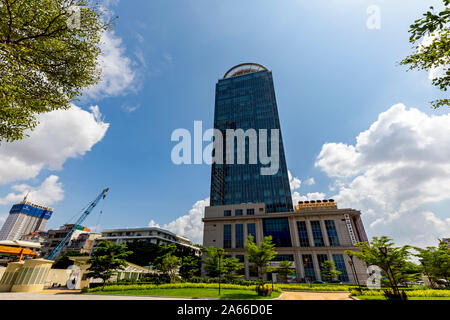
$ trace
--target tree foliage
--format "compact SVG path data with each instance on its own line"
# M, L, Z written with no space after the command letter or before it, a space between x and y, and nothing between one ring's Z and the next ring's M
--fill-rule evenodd
M224 276L227 281L232 281L240 276L236 273L244 267L237 258L229 257L226 256L227 253L221 248L217 248L210 246L211 247L205 248L206 252L205 253L204 266L206 273L209 277L213 277ZM219 256L219 250L222 250L222 257ZM218 263L220 258L220 264Z
M275 245L272 241L272 237L270 236L265 237L259 246L257 246L252 235L249 235L247 244L245 246L248 256L248 260L256 266L258 270L258 275L261 285L264 285L264 277L268 272L272 271L272 266L271 268L270 263L277 254L277 253L274 249Z
M320 271L323 278L325 282L331 282L341 274L341 273L338 269L337 271L334 262L330 260L325 260L320 266Z
M111 23L105 21L104 9L90 0L0 0L0 142L22 139L28 129L32 130L38 123L37 114L68 108L71 101L80 95L84 89L97 83L100 78L100 72L97 67L100 52L100 41L102 33L111 27Z
M70 260L69 257L80 256L86 256L89 254L81 253L78 251L67 251L67 252L57 258L52 266L52 269L66 269L70 266L74 264L74 261Z
M293 268L293 262L291 261L283 260L285 261L281 261L278 266L274 271L279 275L280 281L281 282L287 282L288 277L292 276L295 272L295 270L291 268Z
M123 270L127 265L125 260L132 252L127 250L127 246L124 244L120 245L113 242L107 241L101 241L94 249L94 251L91 257L88 261L91 265L87 270L89 271L87 275L89 277L95 278L99 278L103 280L103 288L108 279L119 270Z
M356 244L360 251L356 251L346 250L345 253L356 257L360 260L366 262L367 265L376 265L382 270L382 274L387 280L387 284L392 290L395 295L400 295L398 288L400 284L405 283L411 280L405 272L411 253L409 252L410 246L394 247L394 244L391 239L385 236L379 237L373 237L372 241L369 244L365 242L360 242ZM383 247L386 251L386 254L383 253Z
M435 288L436 284L442 279L447 281L443 283L446 287L450 287L450 249L448 245L444 243L440 243L439 247L428 247L424 249L420 248L413 248L418 251L417 257L418 257L421 264L421 268L424 273L430 280L432 286Z
M163 274L164 274L170 277L170 282L175 282L177 279L177 273L181 262L181 258L177 257L171 252L169 251L163 256L159 259L158 258L158 262L156 266L158 270L159 271Z
M428 71L432 69L439 68L443 69L444 74L432 79L432 84L446 92L450 84L450 7L449 9L450 0L443 0L445 7L441 12L435 12L433 6L424 14L422 18L416 20L410 27L410 35L409 42L415 45L414 49L414 53L402 60L401 64L409 66L409 70L414 69L422 69ZM438 108L445 105L450 106L450 99L438 99L431 102L434 108ZM424 44L424 39L430 40L430 43Z

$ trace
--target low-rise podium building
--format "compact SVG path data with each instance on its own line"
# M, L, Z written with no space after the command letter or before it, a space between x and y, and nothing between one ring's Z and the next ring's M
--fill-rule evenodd
M336 204L333 200L301 201L293 212L275 213L268 213L264 203L218 206L210 206L205 209L204 226L204 238L203 245L207 247L211 246L224 249L228 254L237 258L244 263L245 271L245 277L249 279L256 278L257 274L249 264L244 247L247 242L248 235L253 235L258 246L265 236L272 236L278 254L273 263L275 267L280 261L287 260L294 262L296 280L300 282L311 282L317 280L322 280L320 269L321 264L327 260L333 261L336 267L341 273L338 280L344 283L363 283L367 278L366 268L365 264L355 258L352 262L349 256L345 254L345 250L357 250L355 243L368 241L360 216L360 212L353 209L338 209Z

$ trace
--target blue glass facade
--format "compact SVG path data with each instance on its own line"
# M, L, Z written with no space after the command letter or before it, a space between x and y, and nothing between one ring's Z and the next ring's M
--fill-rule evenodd
M224 248L231 248L231 242L232 238L231 237L231 225L224 225L224 237L223 244Z
M339 280L343 282L349 282L349 279L345 264L345 262L342 254L333 254L333 258L336 268L336 270L340 271L341 273L338 277Z
M303 264L305 273L305 280L308 282L315 281L316 279L316 277L314 267L314 263L312 257L312 255L308 254L304 254L306 255L302 255Z
M272 240L276 247L292 247L290 232L288 218L271 218L269 219L263 219L263 231L264 237L268 236L272 236Z
M330 242L330 246L339 246L339 240L335 224L334 220L325 220L325 224L329 241Z
M243 248L244 246L244 235L243 224L236 224L235 227L235 247L238 248Z
M317 247L321 247L325 246L325 245L321 228L320 221L311 221L311 226L314 243L314 246Z
M297 227L298 231L299 241L301 247L310 247L310 245L308 233L306 223L305 221L297 221Z
M252 235L253 237L254 242L256 243L256 227L255 223L250 223L248 224L247 225L247 238L248 236L248 235Z
M273 175L261 175L261 168L269 165L262 165L258 158L257 164L249 164L249 138L245 142L245 164L236 164L237 154L237 145L236 140L234 154L235 164L226 164L226 129L241 129L245 132L249 129L253 129L257 132L261 129L268 129L268 155L272 153L270 149L270 129L280 129L280 125L271 71L260 71L219 80L216 86L216 96L215 105L214 128L220 130L223 136L223 146L224 164L213 163L211 178L211 206L228 205L246 203L265 203L267 212L280 212L293 211L293 208L281 132L279 138L279 171Z

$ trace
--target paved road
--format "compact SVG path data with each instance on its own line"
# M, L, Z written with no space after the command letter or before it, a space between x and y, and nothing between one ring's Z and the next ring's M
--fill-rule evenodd
M0 300L189 300L189 298L158 297L141 296L113 295L74 294L72 293L44 292L40 293L17 293L7 292L5 293L0 293Z
M285 291L282 296L280 300L354 300L349 297L349 292L317 292L295 291L297 292L291 291Z

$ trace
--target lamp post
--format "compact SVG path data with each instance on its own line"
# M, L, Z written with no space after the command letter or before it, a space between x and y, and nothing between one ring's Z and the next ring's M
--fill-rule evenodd
M221 260L223 253L223 249L219 248L217 251L219 260L219 296L220 298L221 290Z
M348 262L351 267L353 274L359 288L360 288L360 285L358 277L356 271L353 260L353 256L351 255L349 255L350 260Z
M388 270L388 278L392 277L392 282L394 293L394 295L400 295L395 278L393 273L388 259L387 260L388 254L388 252L387 247L380 247L379 249L382 255L386 258L386 262Z

